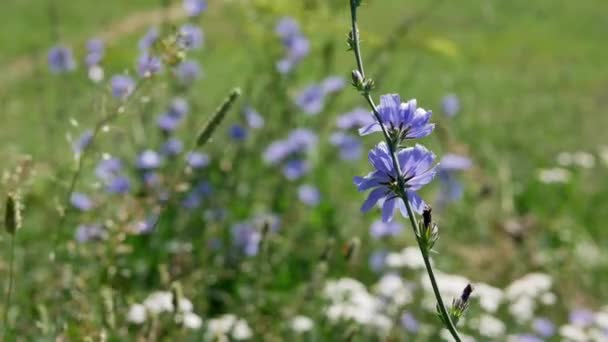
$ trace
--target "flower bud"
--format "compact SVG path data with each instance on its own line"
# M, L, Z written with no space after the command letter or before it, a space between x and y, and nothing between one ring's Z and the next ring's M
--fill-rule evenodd
M17 195L13 193L9 193L6 198L5 215L5 226L6 230L9 234L14 235L21 226L21 205Z
M424 210L422 215L423 217L422 222L420 222L419 227L420 230L417 234L418 239L424 248L427 253L431 251L439 237L438 227L432 220L432 209L427 206Z
M359 71L360 70L353 70L351 74L353 86L359 90L362 89L364 81L364 79L362 75Z
M463 291L460 297L453 300L452 306L449 311L450 318L454 324L457 324L458 322L464 315L469 306L469 300L473 290L473 288L469 283Z

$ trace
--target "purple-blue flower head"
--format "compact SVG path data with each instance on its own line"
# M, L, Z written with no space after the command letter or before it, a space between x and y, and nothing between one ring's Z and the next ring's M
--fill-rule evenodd
M201 13L207 9L207 1L205 0L184 0L183 3L183 7L186 12L188 16L193 17L200 15Z
M389 149L385 142L380 142L369 154L369 161L376 170L363 177L355 177L354 182L360 192L372 189L368 197L360 209L364 212L369 211L378 201L383 200L382 218L384 222L391 222L396 206L401 212L402 216L407 217L407 211L401 196L405 195L411 204L414 211L421 214L426 205L416 192L433 179L436 173L436 168L433 164L436 158L434 154L421 145L404 149L396 153L401 170L401 174L394 168ZM400 193L398 183L399 177L405 185L405 194Z
M445 115L446 116L451 118L458 114L460 110L460 101L458 97L454 94L449 94L445 96L444 96L442 100L442 108Z
M156 151L152 150L145 150L138 156L136 164L139 169L146 170L152 170L158 168L162 165L162 159L160 155Z
M156 42L160 37L160 35L159 31L157 27L151 27L146 33L140 40L138 44L140 51L146 52L152 48Z
M411 100L406 103L402 103L399 94L390 94L381 96L380 100L380 104L377 108L381 119L392 139L399 142L408 139L422 138L429 135L433 130L435 125L430 122L431 112L417 107L416 100ZM377 121L359 130L360 134L365 135L381 131L381 126Z
M286 139L273 142L265 151L263 155L263 158L266 164L270 164L272 165L277 164L292 155L296 155L308 152L310 150L316 146L317 140L316 134L310 130L306 129L297 129L292 131Z
M86 65L90 67L96 65L100 63L104 56L104 44L102 40L97 38L93 38L88 41L86 46L87 50L87 54L85 58Z
M330 143L335 146L339 148L340 154L340 159L348 161L357 160L360 158L362 151L362 144L360 140L355 136L350 134L339 131L334 133L330 137Z
M448 171L462 171L470 169L472 167L472 163L471 159L465 156L452 153L449 153L444 155L441 159L440 164L440 169Z
M238 141L244 141L247 137L248 132L247 132L246 128L239 124L233 124L229 129L229 135L233 140Z
M397 236L403 229L403 225L395 221L391 222L384 222L380 220L375 220L372 224L370 228L370 233L373 237L377 239L393 236Z
M157 124L160 129L165 132L171 132L175 130L179 124L180 124L181 120L167 114L162 114L164 115L160 115L157 119Z
M181 97L177 97L172 100L172 101L169 107L168 112L167 114L178 119L183 119L187 114L189 110L189 106L187 101Z
M96 176L102 181L106 182L110 180L116 176L122 169L123 165L121 160L115 157L110 157L112 158L102 159L97 165L95 171Z
M161 71L162 67L162 62L160 58L151 54L147 52L143 52L138 59L137 68L140 77L149 77Z
M408 331L414 333L418 332L420 328L420 324L411 313L407 312L405 312L401 317L401 325Z
M300 34L300 28L298 23L293 18L289 17L282 17L278 22L275 28L275 33L282 39L289 39L289 38Z
M75 192L71 194L70 201L73 207L81 211L88 211L92 209L94 205L93 201L85 194L76 192Z
M102 240L106 238L107 234L103 226L99 224L85 225L84 224L77 227L75 234L75 238L77 242L83 243L98 240Z
M72 144L72 149L75 155L79 156L88 147L92 141L93 137L93 131L91 130L86 130L83 134L76 139Z
M57 45L49 50L48 55L48 62L51 72L56 73L63 73L71 71L76 68L76 63L73 56L71 49L61 45Z
M186 155L186 159L187 163L191 168L196 169L200 169L205 167L209 165L210 161L210 160L209 156L203 153L195 152L191 152Z
M233 225L232 228L233 241L236 247L240 249L247 256L254 256L258 254L260 242L262 237L260 232L251 224L246 222L247 223L238 223Z
M117 176L109 180L106 186L106 191L111 194L124 194L129 192L131 188L131 184L129 179L127 177L123 176Z
M370 255L369 260L369 265L372 271L377 272L379 272L383 270L386 264L386 258L388 254L388 252L383 250L377 250L379 251L375 251Z
M520 334L516 336L516 340L514 341L521 342L543 342L545 341L541 338L535 335L531 334Z
M323 91L325 94L329 94L337 92L341 90L345 87L346 83L345 79L341 76L332 76L325 78L321 83L321 87Z
M322 87L318 85L310 85L300 92L297 96L295 102L298 107L305 113L309 115L314 115L318 114L323 110L325 98L325 93Z
M177 155L183 151L183 145L182 141L177 138L172 138L168 139L163 145L161 149L162 154L168 156L175 156Z
M184 24L179 31L180 38L180 42L183 48L189 50L198 49L202 48L204 40L204 35L202 29L192 24Z
M292 159L287 161L283 167L283 173L285 177L289 180L296 180L303 176L310 171L310 167L309 163L305 160L299 159Z
M336 121L337 127L344 130L351 130L355 129L357 130L365 126L373 124L374 120L373 116L370 111L359 107L338 117Z
M152 232L158 220L158 216L156 215L151 215L146 218L136 223L135 226L136 233L141 234L147 234Z
M438 201L438 207L444 207L447 203L456 201L462 198L464 190L462 185L457 176L457 171L463 171L469 169L472 165L472 161L467 157L451 153L442 156L438 170L438 177L441 186Z
M250 106L246 106L243 110L243 115L249 127L255 129L259 129L265 126L265 121L263 117L254 109Z
M547 338L551 337L555 334L556 330L556 328L554 324L549 320L545 318L536 318L532 323L532 327L535 332L541 336Z
M298 197L301 202L307 205L312 207L316 206L320 203L321 199L321 194L319 190L314 186L307 184L303 184L298 189Z
M570 311L569 318L570 323L577 326L584 327L591 325L594 321L594 314L591 310L584 308L578 308Z
M191 60L186 60L178 65L175 71L176 76L181 85L188 86L195 82L199 78L201 74L201 69L197 61Z
M293 18L285 17L280 19L275 29L276 34L281 38L282 42L286 49L286 57L277 62L277 70L281 73L285 74L291 71L310 51L310 43L308 39L302 35L298 24Z
M135 89L135 81L131 77L124 75L116 75L111 78L110 82L112 94L115 98L123 99L129 96Z

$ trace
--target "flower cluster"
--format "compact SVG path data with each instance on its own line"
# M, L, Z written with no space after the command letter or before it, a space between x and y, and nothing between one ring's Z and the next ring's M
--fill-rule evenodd
M284 57L276 63L276 67L279 72L283 74L286 74L293 70L301 60L309 54L310 50L310 42L301 32L298 23L293 18L285 17L280 19L276 26L275 31L277 35L281 40L285 48L286 52Z
M269 165L276 165L281 164L284 176L290 180L295 180L301 177L310 170L310 165L306 158L307 154L314 149L317 143L317 137L315 133L306 129L296 129L290 133L286 139L276 141L270 144L264 152L263 157L265 163Z
M295 104L307 115L318 115L324 108L327 94L328 95L338 92L343 89L347 82L341 76L331 76L324 79L320 84L311 84L299 92L298 93L295 100Z

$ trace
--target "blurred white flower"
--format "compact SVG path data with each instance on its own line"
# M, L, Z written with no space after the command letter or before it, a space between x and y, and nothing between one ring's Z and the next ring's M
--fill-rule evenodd
M202 326L203 321L202 320L199 316L194 313L190 312L186 312L183 317L183 324L185 328L196 330L200 329Z
M555 304L557 300L556 295L552 292L548 292L541 295L540 298L541 303L545 305L550 306Z
M134 324L143 324L146 320L147 317L146 308L144 305L135 303L137 304L132 304L127 314L127 321Z
M570 172L564 168L554 167L556 168L544 169L540 169L538 175L539 180L543 183L549 184L554 183L567 183L570 178Z
M599 149L599 156L605 166L608 166L608 146L600 146Z
M103 68L98 65L94 65L88 69L88 75L89 79L95 83L101 82L104 78L104 72Z
M240 340L245 340L251 338L253 334L247 322L243 319L241 319L232 314L225 314L219 317L209 320L207 327L207 335L209 339L228 340L230 334L233 339Z
M568 167L566 166L571 166L573 162L573 156L571 153L567 152L560 152L557 156L557 163L561 166Z
M583 168L589 169L594 167L595 165L595 157L591 154L587 152L582 151L578 151L573 154L573 163Z
M552 280L551 276L543 273L529 273L521 278L514 280L505 290L507 298L512 301L523 296L532 297L536 297L550 290L552 286Z
M443 298L452 298L459 297L466 286L471 283L468 279L462 276L458 275L454 275L443 273L435 269L435 277L437 281L439 288ZM429 294L433 294L431 283L426 274L421 276L421 283L425 291Z
M531 297L525 296L521 296L512 302L509 306L509 311L516 321L521 324L531 320L534 316L534 312L536 307L536 302Z
M600 311L596 313L595 314L594 319L596 325L603 329L608 330L608 312L604 311Z
M157 314L164 312L173 312L172 294L171 292L161 291L157 291L148 296L144 301L143 304L147 309L150 313Z
M388 302L397 306L401 306L411 302L413 299L412 289L402 279L398 274L385 274L374 287L375 294Z
M504 295L503 290L483 283L478 283L474 285L474 290L472 296L475 298L479 298L479 306L486 311L492 313L496 312L503 300Z
M577 342L585 342L590 340L587 335L583 329L573 325L567 324L559 328L560 336L564 338L566 341Z
M455 340L447 329L442 329L440 333L440 337L445 341L452 342L456 341ZM460 337L462 342L474 342L477 340L471 336L470 336L460 333Z
M291 328L294 332L298 333L302 333L310 331L313 327L314 326L314 322L309 317L301 315L298 315L293 318L291 322Z
M497 338L504 335L506 331L506 326L502 321L495 317L487 314L484 314L479 317L479 324L478 328L480 335L491 338Z
M386 258L386 266L393 268L401 268L418 269L422 269L425 267L424 260L418 248L413 246L404 248L401 252L397 253L389 253Z

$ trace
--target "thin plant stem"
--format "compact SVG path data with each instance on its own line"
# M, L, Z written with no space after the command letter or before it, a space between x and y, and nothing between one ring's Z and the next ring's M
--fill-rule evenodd
M15 241L14 243L15 237L12 233L10 238L9 265L8 288L6 295L5 302L3 318L3 325L7 332L9 327L8 322L9 311L12 293L14 278L14 251Z
M411 225L424 261L426 270L430 280L438 305L439 311L443 321L450 333L457 342L461 340L446 308L437 284L427 251L423 247L419 238L418 239L419 228L410 203L406 195L406 188L403 177L397 177L400 194L407 210ZM357 24L357 5L354 0L350 0L350 4L352 25L351 37L352 47L356 60L359 73L365 80L362 55L360 49L360 39ZM399 176L402 174L395 150L395 145L390 137L377 109L377 107L368 91L363 96L372 110L373 115L380 126L383 134L388 146L394 168Z

